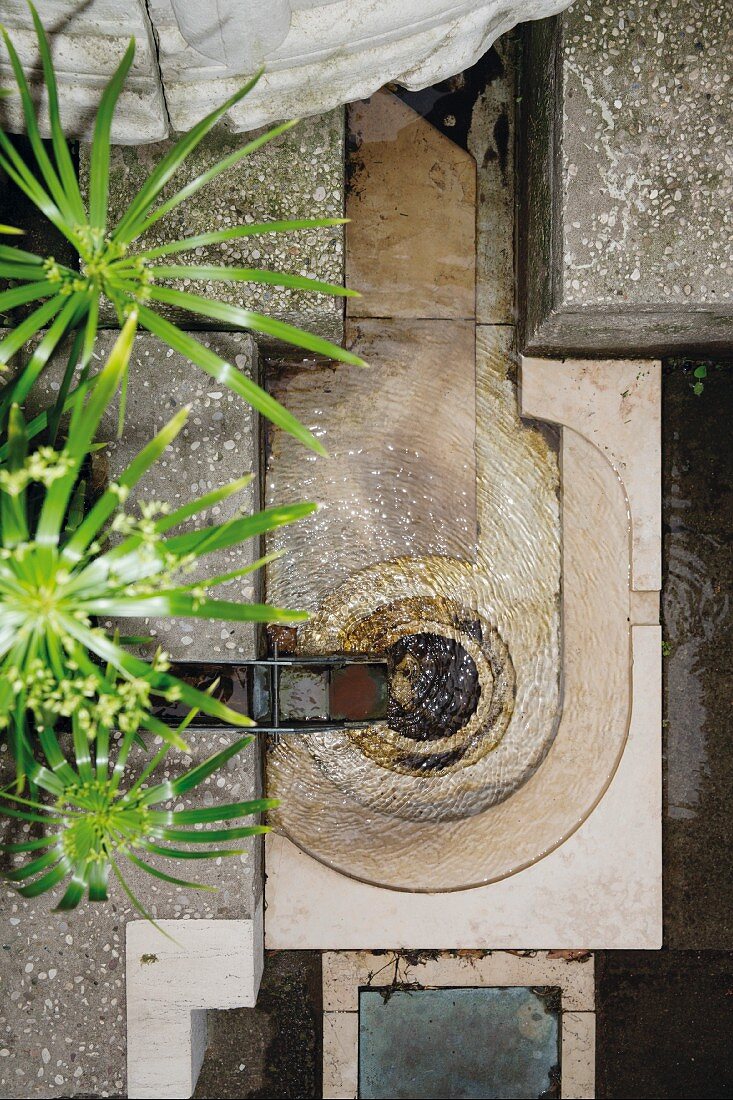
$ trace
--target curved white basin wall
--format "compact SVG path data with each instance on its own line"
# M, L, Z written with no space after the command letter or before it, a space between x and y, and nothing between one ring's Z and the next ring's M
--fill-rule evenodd
M454 749L474 738L477 750L444 769L398 766L407 741L386 726L284 739L268 757L268 792L283 800L274 822L305 851L343 873L398 890L450 890L478 885L513 873L542 857L569 836L593 809L611 779L625 744L630 707L629 538L628 508L623 486L607 458L575 431L562 432L562 553L559 542L559 505L546 460L537 460L537 431L519 422L516 389L506 375L512 360L506 346L480 331L477 361L477 465L479 533L475 563L442 557L382 562L360 571L322 602L301 640L306 653L365 646L369 623L409 596L416 604L416 616L390 623L386 644L403 634L441 629L431 618L444 598L471 614L502 637L517 680L506 729L482 722L480 706L450 743ZM414 742L434 759L441 742ZM471 638L458 628L456 637L469 647ZM277 578L276 572L272 598L281 599ZM492 684L482 684L482 698L491 693ZM507 481L507 470L516 471L516 482ZM327 540L327 529L310 534ZM288 474L279 466L278 483ZM512 501L513 516L502 506Z
M355 171L351 179L347 268L365 298L349 303L348 339L372 365L367 372L308 363L275 379L275 394L321 436L332 459L310 465L281 433L273 433L268 492L271 504L308 492L323 503L322 510L298 529L278 531L271 545L289 555L268 568L268 597L277 603L307 607L314 617L298 636L299 648L310 653L345 651L388 653L397 663L393 695L420 684L420 661L436 667L435 715L426 707L411 726L397 706L379 726L283 739L268 755L268 792L282 800L273 823L300 850L343 875L395 891L442 893L494 883L528 867L560 847L589 817L611 782L625 748L631 713L632 624L646 611L631 589L658 590L658 365L646 363L564 364L526 361L518 375L511 324L475 325L475 273L452 259L472 255L475 220L475 162L389 95L351 110ZM435 647L405 647L405 636L439 638ZM421 237L421 225L445 225L439 240ZM415 665L403 672L404 649ZM448 642L453 656L440 665Z
M438 823L431 838L428 825L395 821L383 844L375 830L370 854L371 885L333 870L348 863L343 854L355 830L373 829L373 814L355 809L344 822L341 851L335 842L315 860L282 835L267 837L266 945L272 948L369 948L389 943L406 948L514 948L538 943L613 949L660 947L662 934L661 853L661 631L658 625L659 585L660 364L648 361L523 361L521 377L521 409L528 415L542 414L562 424L563 526L563 687L561 720L551 747L535 774L505 801L459 823ZM449 890L449 881L465 886L470 868L477 872L474 889ZM395 851L406 874L400 883L391 878ZM426 888L438 870L447 886ZM365 858L364 844L356 844L356 862Z

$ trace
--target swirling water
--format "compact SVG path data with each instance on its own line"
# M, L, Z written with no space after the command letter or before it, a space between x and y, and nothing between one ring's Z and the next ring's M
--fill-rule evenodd
M281 376L275 392L322 436L332 459L310 467L309 491L324 504L312 522L277 532L268 546L288 553L268 568L268 599L307 606L313 617L299 633L299 648L306 653L349 651L386 654L391 661L390 706L386 722L361 729L318 733L279 742L268 756L268 790L284 800L276 821L297 843L318 856L320 839L341 829L344 805L358 803L367 815L447 823L473 815L510 796L535 770L552 742L559 710L560 596L560 521L558 457L552 433L520 421L514 367L506 333L479 330L474 400L467 401L456 381L437 413L428 375L403 390L399 413L389 405L396 399L382 378L395 380L391 362L375 363L369 372L341 372L331 407L322 399L326 383L333 384L333 370L315 367ZM293 499L302 488L301 451L278 432L269 458L268 503ZM344 835L342 870L359 875L353 848ZM443 467L430 454L431 429ZM370 401L364 399L365 378L372 387Z

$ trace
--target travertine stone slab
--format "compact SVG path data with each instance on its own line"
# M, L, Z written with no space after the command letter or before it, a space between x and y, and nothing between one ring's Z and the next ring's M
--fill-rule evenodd
M267 881L266 946L275 949L352 949L390 945L408 948L514 948L542 945L615 949L660 948L662 935L661 854L661 632L659 627L634 627L633 661L635 704L628 742L611 785L590 817L562 846L520 874L475 890L430 895L393 892L350 880L314 861L281 836L270 834L266 842Z
M366 102L352 104L349 109L350 167L346 209L349 218L346 282L364 296L349 303L349 317L466 319L475 316L476 167L473 158L390 92L379 92Z
M577 960L548 956L544 951L521 954L505 951L474 952L469 955L445 955L417 960L393 951L378 956L367 951L326 951L323 956L323 1011L358 1012L360 987L383 984L385 976L390 983L395 976L398 984L409 985L415 983L427 987L539 986L558 986L562 991L562 1011L585 1012L594 1010L594 966L590 959Z
M554 958L546 951L533 951L523 955L498 951L457 956L441 953L428 960L416 960L396 952L326 952L323 957L323 992L324 1014L323 1037L323 1100L351 1100L359 1095L359 988L439 989L460 986L474 988L517 986L560 987L561 1093L563 1097L588 1098L595 1096L595 1049L594 960L587 956L581 961Z
M323 1066L323 1097L356 1098L358 1094L358 1033L359 1025L357 1013L323 1012L323 1045L324 1049Z
M615 469L628 497L631 519L632 589L646 591L660 591L661 585L661 363L647 360L545 360L524 357L522 363L521 399L523 415L554 420L573 428L590 441L607 457Z
M364 947L389 942L407 946L516 946L518 942L615 947L657 945L661 932L659 628L633 627L633 707L628 744L624 747L629 710L628 604L630 540L625 525L626 504L617 472L592 444L565 428L563 445L564 503L565 695L561 725L549 755L529 782L504 803L471 820L470 827L481 829L482 817L492 822L484 862L496 859L501 836L505 836L519 869L519 850L529 833L513 819L539 820L547 845L579 792L587 798L589 781L617 772L609 790L578 833L521 875L463 895L405 896L342 879L296 851L287 841L273 838L270 844L268 934L272 946ZM581 750L573 738L595 731L599 737L592 750ZM421 836L420 850L426 859L445 859L445 854L429 854L429 833ZM541 815L528 808L538 794L543 804ZM607 700L601 704L591 698L601 686ZM619 516L607 511L618 494ZM589 900L578 908L577 892Z
M639 591L631 590L630 594L630 621L634 624L657 625L660 621L660 591Z
M193 1093L206 1045L205 1010L255 1006L263 969L261 902L251 920L162 921L160 926L169 938L143 920L129 923L126 930L128 1096L133 1100L141 1098L187 1098Z
M563 1100L591 1100L596 1096L595 1085L595 1048L596 1014L592 1012L563 1012L562 1021L561 1055L562 1059L562 1092Z

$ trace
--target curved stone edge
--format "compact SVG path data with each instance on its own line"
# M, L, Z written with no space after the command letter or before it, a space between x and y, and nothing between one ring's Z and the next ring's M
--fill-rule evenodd
M564 843L534 864L505 879L474 889L442 894L405 894L351 880L312 859L281 835L267 837L267 946L274 948L366 948L390 945L408 948L580 946L611 949L660 948L662 939L661 776L661 629L658 625L658 595L661 584L661 364L656 361L555 361L522 359L521 414L559 423L577 433L605 455L624 489L629 510L631 571L629 612L632 703L627 741L610 782L590 816Z
M626 491L631 516L631 535L632 591L658 592L661 588L661 365L658 360L556 360L522 357L520 395L522 415L556 422L573 429L597 447L613 465Z
M261 900L251 920L163 920L157 923L170 939L145 919L126 924L127 1042L128 1096L133 1100L140 1098L188 1098L193 1094L207 1044L206 1010L255 1006L263 970L263 908Z
M346 851L338 835L332 837L330 853L320 837L320 851L309 853L334 870L380 887L417 894L473 889L518 874L562 845L594 811L612 779L626 746L632 703L628 581L630 565L627 498L611 463L587 440L569 428L562 436L563 503L563 702L551 748L538 768L511 796L479 813L454 822L391 822L372 813L366 819L361 806L339 807L343 831L372 853L372 874L363 873L363 855L353 843ZM420 853L420 859L395 869L395 846ZM307 802L305 812L312 815L311 829L318 827L321 799ZM340 798L337 788L321 780L320 798ZM272 791L287 805L294 796L292 788ZM434 873L437 885L430 889L426 883ZM302 755L301 770L308 766L307 754Z
M272 832L266 839L266 948L271 949L377 949L386 946L408 949L515 949L526 948L658 949L662 944L661 628L647 625L632 627L633 681L634 703L627 744L612 781L593 813L567 841L541 860L517 874L484 887L444 894L407 894L372 886L344 877L303 853L285 838Z
M632 704L630 671L631 653L629 600L630 532L627 495L613 465L597 447L571 428L562 432L563 588L562 705L552 746L533 774L509 797L477 814L452 822L399 822L373 813L366 816L360 804L342 802L338 788L318 774L319 797L300 799L300 817L310 819L308 831L313 837L319 828L322 801L337 800L341 829L335 834L320 833L314 857L341 873L384 888L415 893L472 889L518 874L566 842L595 809L611 781L626 746ZM276 769L270 768L268 786L288 807L298 795L299 780L278 787ZM302 776L313 763L300 740L290 747L299 758L290 775ZM420 859L402 863L402 851L420 852ZM347 834L354 841L346 850L338 837ZM283 829L299 845L297 831Z

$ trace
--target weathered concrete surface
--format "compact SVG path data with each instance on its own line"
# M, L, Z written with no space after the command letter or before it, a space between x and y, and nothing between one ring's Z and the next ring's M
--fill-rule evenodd
M94 475L101 485L121 472L164 425L185 405L191 406L186 426L131 493L125 509L133 515L139 500L167 503L173 510L201 495L250 473L255 474L251 485L181 526L181 532L250 513L257 508L258 418L248 404L149 333L139 332L133 346L129 368L125 420L122 438L118 439L118 397L104 415L97 438L108 445L94 457ZM114 622L124 634L151 635L174 660L222 661L254 656L255 635L252 623L213 622L203 619L119 619ZM257 377L257 349L252 337L242 332L199 333L200 340L249 377ZM202 557L196 568L183 576L182 584L247 566L261 554L258 539ZM251 602L261 600L261 575L257 571L210 590L214 598ZM26 408L41 409L54 400L65 365L62 354L43 373ZM94 358L103 365L118 335L110 329L99 333Z
M123 1096L126 1092L125 965L125 924L139 918L117 881L112 878L108 905L85 903L69 914L52 911L61 891L27 902L7 885L3 885L0 924L0 1091L4 1097L75 1095ZM135 868L121 867L127 882L153 916L162 919L251 918L262 893L261 838L252 838L237 845L246 849L246 856L196 862L195 870L179 861L156 859L156 865L172 875L218 886L215 892L193 890L162 883ZM261 791L259 751L256 743L231 760L222 772L212 775L192 797L180 800L184 807L255 798ZM215 731L197 730L190 735L192 757L172 751L154 779L177 774L230 744L241 732L223 729ZM136 748L130 758L130 775L138 774L146 757ZM10 780L5 744L0 751L3 785ZM13 839L19 839L20 831L12 829Z
M690 0L660 7L646 0L622 12L597 0L578 0L566 13L527 27L522 100L522 213L520 219L520 303L524 320L523 347L535 353L662 353L677 348L723 349L733 334L733 276L732 235L733 177L725 134L731 111L729 69L733 40L725 0L700 4Z
M140 247L152 247L185 237L247 223L314 217L341 217L344 210L344 111L338 108L328 114L305 120L209 183L204 189L156 223L142 240ZM174 255L158 262L254 267L308 276L338 284L343 283L343 226L245 238ZM208 298L255 310L313 331L332 340L341 341L343 331L343 299L253 283L177 282L170 285ZM110 221L113 225L122 215L153 168L172 146L170 140L150 145L112 148L110 175ZM245 144L249 135L233 135L220 125L197 146L162 194L164 200ZM189 328L220 328L222 323L156 304L158 311ZM90 146L80 145L80 178L85 190L88 182ZM105 323L116 325L114 313L109 309L104 313Z
M118 401L108 409L100 427L99 438L110 441L100 460L114 479L182 406L192 406L185 427L131 494L131 499L164 502L174 509L210 491L250 473L254 475L251 485L181 526L180 532L223 522L256 509L257 494L257 415L243 400L148 333L139 333L133 346L129 369L125 423L122 439L117 439ZM219 661L251 657L255 649L254 624L243 622L213 622L206 619L118 620L119 628L129 633L152 634L170 656L178 660ZM201 341L249 377L257 376L257 353L255 343L247 333L199 333ZM188 583L247 566L260 555L258 539L204 556L183 582ZM261 595L261 577L257 571L210 590L211 598L254 603ZM101 332L95 353L103 363L117 335L112 331Z

